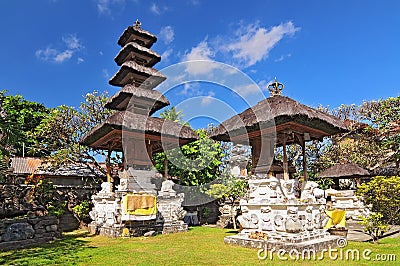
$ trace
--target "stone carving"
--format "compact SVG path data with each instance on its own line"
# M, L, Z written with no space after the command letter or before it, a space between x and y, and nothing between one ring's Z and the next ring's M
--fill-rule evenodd
M262 230L269 231L275 230L274 229L274 221L271 207L261 207L261 215L260 217L262 221Z
M302 230L302 226L301 222L299 218L298 211L298 207L290 206L288 206L287 209L288 216L285 223L285 231L289 233L298 233Z
M112 193L112 188L113 186L111 182L104 182L101 184L101 188L102 188L100 192L99 193L103 194L107 194Z
M30 224L25 222L26 223L15 223L9 226L6 230L6 231L2 237L2 240L7 242L10 241L15 241L28 239L32 239L34 236L35 232L33 228Z
M175 183L173 181L169 180L166 180L162 182L161 189L159 193L158 192L159 196L176 196L176 192L173 188L173 187Z
M321 195L321 192L319 188L318 190L318 184L315 182L311 181L307 181L301 194L301 198L299 199L303 202L308 203L316 203L317 201L316 197L315 197L314 192L315 190L315 194L317 194L320 199ZM322 192L322 197L323 195L323 190Z
M236 144L233 148L231 152L232 155L230 159L228 164L229 170L232 175L236 177L243 176L247 176L247 172L246 167L248 162L248 158L246 155L246 150L244 146L240 144Z
M309 231L312 231L314 228L314 224L312 212L313 208L312 206L308 206L306 207L305 224L305 229Z
M296 180L292 179L290 180L286 180L288 181L282 180L281 183L283 183L282 188L283 186L283 191L285 196L288 200L296 198L295 193Z
M275 216L274 221L275 226L275 230L278 231L284 232L285 230L285 225L284 218L283 216L278 214L278 215Z
M256 214L250 214L246 213L241 215L238 217L238 220L242 228L247 229L257 229L258 227L258 218Z

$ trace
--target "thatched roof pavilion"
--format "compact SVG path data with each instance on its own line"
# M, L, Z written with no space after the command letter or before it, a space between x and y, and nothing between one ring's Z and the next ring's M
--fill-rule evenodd
M347 131L347 127L344 122L337 118L321 111L302 104L290 98L281 95L281 91L285 85L276 81L268 86L271 96L220 124L211 134L211 138L217 140L248 144L252 145L252 159L255 172L269 172L273 156L273 150L275 146L283 146L284 154L284 177L288 180L288 173L286 149L286 145L296 143L301 145L303 149L303 168L306 169L305 152L305 142L312 140L322 140L324 137ZM306 172L304 177L306 180Z
M275 95L257 103L255 106L247 109L241 113L221 123L212 133L212 138L224 141L231 141L232 138L238 142L242 139L253 138L264 133L260 128L264 129L265 133L271 131L270 126L275 126L278 134L283 131L289 130L300 133L309 133L311 139L322 140L323 137L347 131L347 127L343 121L333 116L302 104L290 98L279 95ZM240 136L239 134L243 132L241 125L245 125L247 134ZM280 146L283 140L278 139ZM270 113L263 115L264 112Z
M339 179L356 179L357 184L360 184L360 180L363 178L367 178L371 176L371 173L367 170L353 163L339 163L329 168L318 174L318 177L323 178L329 178L333 179L334 183L335 183L334 188L339 189Z
M369 177L371 173L367 170L353 163L340 163L333 166L318 174L319 177L344 179L355 178Z
M119 111L110 116L105 122L93 128L91 132L82 140L82 144L89 146L96 149L102 149L106 150L110 148L115 151L123 151L123 137L127 138L131 137L148 141L147 143L152 145L152 153L162 151L161 138L164 143L164 147L168 147L169 144L175 147L176 140L178 140L180 145L199 139L197 135L190 127L178 124L170 120L122 111Z

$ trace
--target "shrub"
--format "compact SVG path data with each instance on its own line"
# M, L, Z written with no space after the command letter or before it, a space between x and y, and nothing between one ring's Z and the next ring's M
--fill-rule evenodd
M388 224L383 221L383 215L380 213L372 213L370 216L366 217L359 217L363 220L359 223L364 226L364 231L368 233L372 238L375 244L381 235L388 230Z
M364 197L366 204L371 205L371 210L374 212L379 212L382 216L383 221L389 224L400 224L400 177L398 176L387 177L381 176L377 176L372 178L370 182L365 183L358 187L357 194Z

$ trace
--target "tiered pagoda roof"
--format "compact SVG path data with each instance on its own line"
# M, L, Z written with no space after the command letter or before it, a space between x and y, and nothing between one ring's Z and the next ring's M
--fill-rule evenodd
M119 151L123 151L122 140L124 134L137 140L146 140L146 144L151 146L149 153L160 151L164 148L169 147L169 143L179 143L179 145L198 139L197 134L190 128L166 119L151 117L154 112L170 104L167 98L163 96L159 91L152 90L167 78L164 75L152 67L162 59L160 55L150 49L157 40L156 36L142 29L140 22L136 21L134 25L127 28L118 40L118 44L123 47L115 58L115 61L120 68L116 73L108 82L112 85L122 87L116 94L109 99L105 106L107 108L116 110L117 111L101 124L92 129L90 133L85 136L81 143L88 146L98 149L105 149Z

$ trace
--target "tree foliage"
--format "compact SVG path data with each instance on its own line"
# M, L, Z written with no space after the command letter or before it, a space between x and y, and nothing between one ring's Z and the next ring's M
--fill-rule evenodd
M164 111L160 113L160 117L166 119L170 120L174 122L179 123L184 125L189 126L189 123L183 120L184 114L183 116L182 110L176 110L176 107L174 106L171 107L164 110Z
M357 194L364 197L366 204L371 205L371 210L374 212L380 212L383 216L383 221L384 221L390 224L400 224L400 177L398 176L387 177L381 176L377 176L372 178L370 182L365 183L358 187Z
M331 110L326 109L324 110L336 116L346 122L349 126L349 132L333 136L324 141L324 150L316 160L309 165L314 175L337 163L344 162L352 162L366 169L371 170L382 168L395 164L399 171L400 147L400 97L382 100L374 101L366 101L359 105L342 105L335 109Z
M372 213L367 217L360 217L361 219L360 224L364 227L364 231L372 237L374 243L378 243L377 242L379 238L382 234L388 230L388 225L387 223L383 221L383 215L380 213Z
M221 171L220 167L223 154L219 143L209 138L207 130L200 129L196 131L200 139L182 146L182 147L167 151L168 165L168 172L170 176L178 178L181 185L196 186L208 183L218 177ZM160 172L164 172L164 153L159 153L154 156L156 170Z
M40 152L48 154L47 160L55 167L72 163L93 163L100 171L104 171L98 164L95 157L102 151L95 151L89 147L80 145L80 140L97 125L104 121L113 112L103 107L108 98L107 92L101 93L96 92L86 94L85 101L80 104L79 108L75 108L63 105L51 110L49 115L38 125L32 135L35 140L35 146L36 152Z
M35 141L41 141L39 140L35 140L32 133L42 120L48 116L50 110L42 104L26 100L22 96L18 94L14 96L10 95L4 96L5 91L2 91L3 99L2 106L7 114L7 118L10 123L12 123L14 138L12 142L14 150L14 155L19 156L23 156L24 151L31 156L42 156L47 155L40 152L35 152L33 148Z

